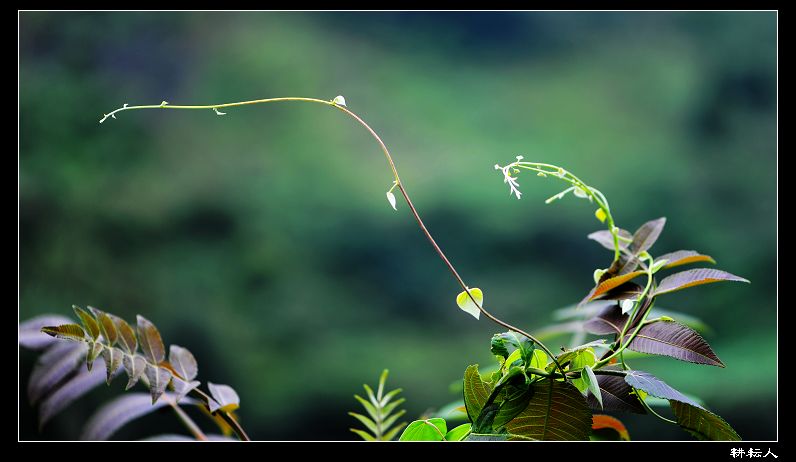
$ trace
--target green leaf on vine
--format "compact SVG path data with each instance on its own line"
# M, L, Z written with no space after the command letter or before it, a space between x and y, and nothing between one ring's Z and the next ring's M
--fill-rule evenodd
M447 427L445 419L439 418L430 418L432 419L417 420L410 423L403 432L398 441L443 441L447 432Z
M460 425L447 432L445 436L445 441L462 441L470 433L471 429L471 423L466 423L461 425Z
M534 345L532 341L525 336L512 331L493 335L491 341L490 348L493 354L497 356L502 356L505 360L514 351L519 351L520 356L526 364L530 361L530 357L534 350Z
M511 435L539 440L588 440L591 431L592 415L588 405L585 399L576 388L569 383L546 379L533 383L533 395L526 409L507 424L506 428Z
M676 417L677 422L682 428L695 437L700 440L723 441L740 441L741 437L737 433L729 424L720 417L700 407L696 407L686 403L674 400L670 400L670 405Z
M484 406L492 390L490 385L482 380L478 371L478 365L470 365L466 370L464 376L464 384L463 389L465 406L467 411L468 417L474 423L481 413Z
M478 307L468 295L466 291L462 291L456 298L457 305L464 311L470 314L477 319L479 319L481 311ZM478 288L473 288L468 290L479 306L483 306L483 292Z

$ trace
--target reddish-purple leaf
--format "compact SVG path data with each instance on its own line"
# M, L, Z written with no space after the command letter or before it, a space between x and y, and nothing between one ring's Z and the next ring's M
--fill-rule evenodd
M596 316L586 321L583 326L584 330L590 333L598 335L619 334L627 320L628 316L622 313L620 307L615 304L605 308Z
M41 350L57 342L57 340L41 331L44 326L54 326L72 323L72 320L63 316L51 315L42 315L30 319L19 324L19 344L23 347L34 350Z
M114 376L121 365L124 354L120 349L112 347L105 346L102 351L102 356L105 362L106 368L106 382L109 386Z
M601 296L610 290L617 287L634 278L647 273L644 271L634 271L629 273L613 277L602 282L592 289L589 293L579 304L583 304Z
M128 382L125 389L128 390L136 384L144 372L147 364L146 360L142 357L138 355L131 355L125 354L123 358L123 365L128 377Z
M145 368L145 374L150 386L150 392L153 404L157 401L164 392L172 376L171 372L165 368L151 365L152 364L147 364Z
M622 411L645 414L646 410L636 394L633 393L633 388L620 376L599 374L598 370L597 379L601 391L603 404L601 408L607 411ZM600 404L594 395L589 390L587 397L589 404L592 409L600 409Z
M657 240L666 222L665 216L658 219L650 221L644 224L634 233L633 240L629 247L633 254L637 255L649 249Z
M615 250L613 236L608 230L602 230L591 233L587 237L597 242L608 250ZM619 229L618 235L627 239L632 239L631 233L623 229ZM629 244L619 238L618 242L620 249L625 249Z
M676 273L663 279L654 292L654 296L658 296L662 294L681 290L689 287L711 283L725 281L749 282L748 280L732 274L720 270L703 268L699 268Z
M165 360L165 348L160 334L154 324L142 316L138 315L137 318L138 336L143 354L149 362L156 365Z
M707 262L715 264L715 260L711 257L707 255L703 255L691 250L682 250L661 255L655 260L668 260L668 261L663 268L670 268L682 265L698 262Z
M723 441L739 441L742 439L729 424L720 417L700 407L695 407L686 403L675 401L670 401L670 406L676 416L677 422L682 428L700 440Z
M137 349L137 341L135 333L131 326L123 319L113 315L109 315L113 320L117 328L118 336L118 343L127 354L134 354Z
M630 299L637 299L643 292L643 287L633 282L626 282L605 293L600 299L603 300L616 300L618 301Z
M688 404L703 409L698 403L684 395L661 380L646 372L635 370L627 371L624 380L632 387L644 391L650 395L664 399L677 401Z
M628 347L631 350L643 353L663 355L689 362L724 367L722 363L706 341L693 329L673 321L657 321L643 326Z

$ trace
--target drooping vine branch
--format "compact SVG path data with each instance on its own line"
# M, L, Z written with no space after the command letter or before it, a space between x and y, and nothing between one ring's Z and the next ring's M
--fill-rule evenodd
M324 100L315 98L295 97L280 97L211 105L172 105L165 100L158 105L143 105L131 106L125 103L122 107L103 115L100 124L110 117L116 119L116 113L131 110L157 109L202 110L212 110L217 115L222 116L227 114L219 109L242 106L278 102L304 102L321 104L333 107L345 113L351 117L369 132L379 145L387 160L394 178L393 185L386 194L394 208L394 198L391 191L397 187L426 238L442 260L456 281L479 311L496 324L525 336L535 343L552 358L562 375L566 377L563 369L550 349L540 341L529 333L501 320L490 313L478 302L463 279L437 243L423 222L401 180L391 154L383 141L375 131L359 116L347 108L345 100L341 95L332 100ZM606 200L602 196L604 207L608 211ZM572 181L576 181L582 184L578 179L572 176Z

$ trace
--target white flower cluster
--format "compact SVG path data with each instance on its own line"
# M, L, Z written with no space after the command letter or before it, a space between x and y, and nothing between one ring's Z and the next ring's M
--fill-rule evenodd
M504 176L504 183L508 183L510 187L510 195L512 194L516 195L517 199L520 199L522 194L519 190L519 185L516 177L511 177L511 169L515 167L516 163L522 160L524 156L516 156L517 161L506 166L502 168L499 164L495 164L495 170L501 170Z

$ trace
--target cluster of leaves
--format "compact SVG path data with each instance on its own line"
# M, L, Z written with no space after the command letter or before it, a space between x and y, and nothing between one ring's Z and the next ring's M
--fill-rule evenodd
M380 376L376 394L368 384L362 384L368 396L367 400L358 395L353 395L362 405L369 414L370 418L358 413L349 412L350 415L360 421L370 433L360 429L351 428L350 431L360 436L364 441L390 441L397 435L400 430L406 426L406 422L402 422L393 426L397 420L407 412L403 409L397 410L398 406L405 402L405 398L392 399L402 392L400 388L384 393L384 388L389 372L386 368Z
M105 404L90 418L81 435L83 440L106 440L125 424L165 406L171 406L189 428L196 432L195 437L211 439L226 439L234 432L240 432L233 412L240 406L237 393L227 385L208 383L209 395L197 388L201 383L195 379L198 373L197 361L188 349L174 344L169 347L168 359L160 333L153 323L139 315L135 330L124 319L92 307L85 309L74 306L74 311L82 324L77 324L62 316L46 315L37 317L20 324L19 331L20 346L42 352L31 374L28 389L31 404L39 404L39 422L40 428L70 404L104 382L110 385L112 380L124 370L128 378L126 391L141 381L149 389L149 393L129 393ZM180 405L197 406L215 421L222 431L222 435L204 435L180 409ZM182 439L182 435L161 435L158 439Z
M565 350L551 358L530 339L514 332L497 333L491 340L491 350L500 367L485 376L479 373L478 365L470 365L464 373L463 398L469 423L462 426L461 440L550 440L629 439L628 431L619 419L592 411L618 411L644 414L651 409L648 401L656 399L669 405L679 426L700 440L740 440L739 435L722 418L708 410L699 400L681 393L651 374L630 368L622 356L625 350L669 357L697 364L725 367L723 363L698 332L668 316L647 319L659 296L691 287L721 281L748 281L735 275L714 269L700 268L675 273L657 281L656 274L660 271L695 262L715 262L712 258L694 251L682 250L653 258L648 252L663 230L665 219L661 218L644 224L633 234L621 229L616 230L621 242L619 256L609 268L595 272L595 286L579 304L591 317L566 325L570 331L611 337L597 339ZM417 420L410 424L401 439L443 441L445 419ZM611 231L598 231L588 236L610 250L615 250ZM458 304L468 312L476 310L476 306L460 295ZM647 275L647 284L643 287L632 280ZM479 290L475 301L482 303L484 294ZM409 429L424 429L410 434Z

